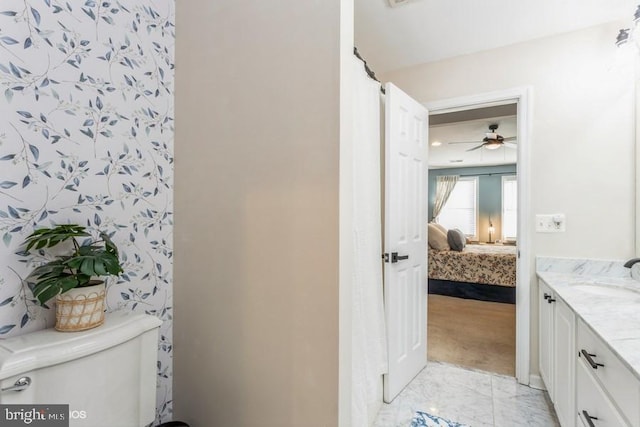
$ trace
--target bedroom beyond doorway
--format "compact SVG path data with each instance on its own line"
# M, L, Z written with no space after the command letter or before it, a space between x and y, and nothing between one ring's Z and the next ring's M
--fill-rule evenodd
M517 240L518 136L517 103L430 115L429 138L429 231L428 359L511 376L516 376L516 292Z

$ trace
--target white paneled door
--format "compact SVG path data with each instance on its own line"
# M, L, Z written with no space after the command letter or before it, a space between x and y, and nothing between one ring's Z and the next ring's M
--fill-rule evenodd
M384 279L389 369L384 378L384 401L391 402L408 383L426 366L427 356L427 271L426 231L427 217L427 154L428 110L391 83L386 83L385 118L385 268Z

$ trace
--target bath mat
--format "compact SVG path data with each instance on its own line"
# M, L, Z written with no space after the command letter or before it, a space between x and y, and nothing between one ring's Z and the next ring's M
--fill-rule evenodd
M411 423L410 427L470 427L470 426L456 422L445 419L425 412L418 411L414 417Z

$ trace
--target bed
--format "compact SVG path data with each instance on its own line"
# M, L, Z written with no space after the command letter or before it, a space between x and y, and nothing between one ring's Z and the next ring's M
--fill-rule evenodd
M429 249L428 267L429 293L498 302L515 303L516 269L516 247L507 245L467 245L462 252L446 250L441 251Z

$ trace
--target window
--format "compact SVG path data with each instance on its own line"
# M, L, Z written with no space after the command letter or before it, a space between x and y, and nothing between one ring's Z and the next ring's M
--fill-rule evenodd
M517 181L516 176L502 176L502 240L517 240Z
M454 228L458 228L467 236L473 239L477 239L478 185L478 177L461 177L458 181L438 218L438 222L448 229Z

